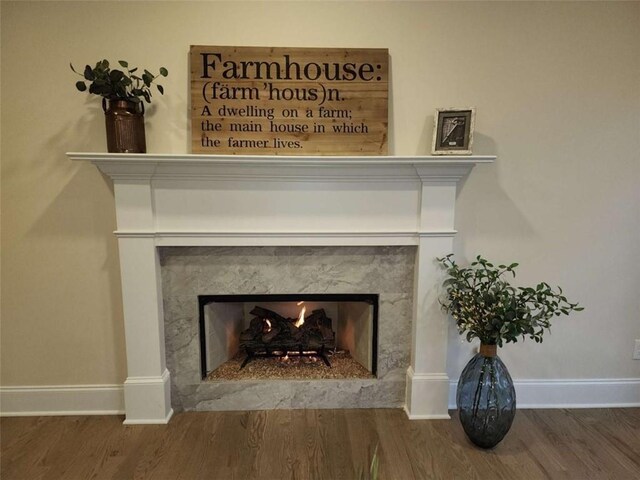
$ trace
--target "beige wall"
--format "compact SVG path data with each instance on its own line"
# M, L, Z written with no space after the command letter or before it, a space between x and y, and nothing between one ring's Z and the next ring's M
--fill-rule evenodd
M542 280L562 285L571 299L579 300L588 308L582 313L558 320L542 345L527 342L504 348L503 355L516 378L640 378L640 362L631 360L633 339L640 338L640 214L640 86L640 3L374 2L217 3L157 2L2 2L2 132L2 296L1 381L5 385L107 384L123 382L126 374L117 245L113 235L115 220L112 184L91 165L70 163L65 151L106 151L104 128L98 100L76 93L68 62L81 66L104 57L154 69L164 64L169 70L165 95L147 114L148 151L188 153L187 60L189 44L283 46L388 47L391 55L390 152L409 155L429 153L434 108L445 106L477 106L475 153L499 155L495 165L478 167L464 183L459 198L457 254L470 258L479 252L499 262L521 262L519 282L530 283ZM471 349L451 330L450 375L456 378Z

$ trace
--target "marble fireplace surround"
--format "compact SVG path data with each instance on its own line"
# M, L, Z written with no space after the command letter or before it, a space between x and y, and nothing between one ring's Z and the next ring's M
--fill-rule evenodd
M126 424L167 423L172 415L170 373L166 366L162 280L159 247L348 247L415 246L411 316L411 361L406 373L405 411L411 419L447 418L449 380L446 373L447 317L440 311L437 301L439 272L433 258L452 251L456 191L458 182L477 164L494 162L494 156L298 157L141 154L70 153L69 159L91 162L112 179L114 184L124 314L127 360L127 378L124 385Z
M303 408L403 408L405 398L406 374L410 359L412 304L416 246L250 246L246 247L159 247L160 256L165 327L165 357L171 376L172 408L177 411L257 410ZM360 379L232 380L201 381L199 316L197 297L204 292L218 295L251 294L376 294L378 299L377 376L372 379Z

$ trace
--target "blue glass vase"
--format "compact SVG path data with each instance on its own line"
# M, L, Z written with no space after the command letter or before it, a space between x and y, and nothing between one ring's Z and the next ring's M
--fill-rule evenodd
M488 449L498 444L508 432L515 416L516 406L516 397L512 379L505 365L496 354L496 345L484 345L480 347L480 352L471 359L462 372L457 386L457 405L460 421L467 436L477 446Z

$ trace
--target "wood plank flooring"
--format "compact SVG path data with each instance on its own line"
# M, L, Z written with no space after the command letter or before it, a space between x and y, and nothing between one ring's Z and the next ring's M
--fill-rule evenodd
M546 410L519 410L512 428L505 440L493 450L480 450L468 442L454 412L452 420L409 421L401 410L278 410L272 411L184 413L175 415L169 425L123 426L121 416L43 417L0 418L0 476L1 480L90 479L142 480L251 479L329 480L356 479L358 468L367 467L377 444L380 461L380 480L445 479L640 479L640 409Z

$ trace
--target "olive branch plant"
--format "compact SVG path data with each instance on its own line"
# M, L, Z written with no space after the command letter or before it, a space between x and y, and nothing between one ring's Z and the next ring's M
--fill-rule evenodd
M442 284L446 292L446 299L440 303L444 311L451 314L457 325L460 334L466 333L467 342L477 337L484 344L501 346L505 343L517 342L519 337L533 339L538 343L542 342L544 331L550 329L553 316L567 315L573 311L581 311L585 308L568 301L560 287L555 290L544 281L533 287L514 287L504 278L509 275L515 278L517 263L496 266L479 255L469 267L460 267L453 259L453 253L436 259L446 271L447 277Z

